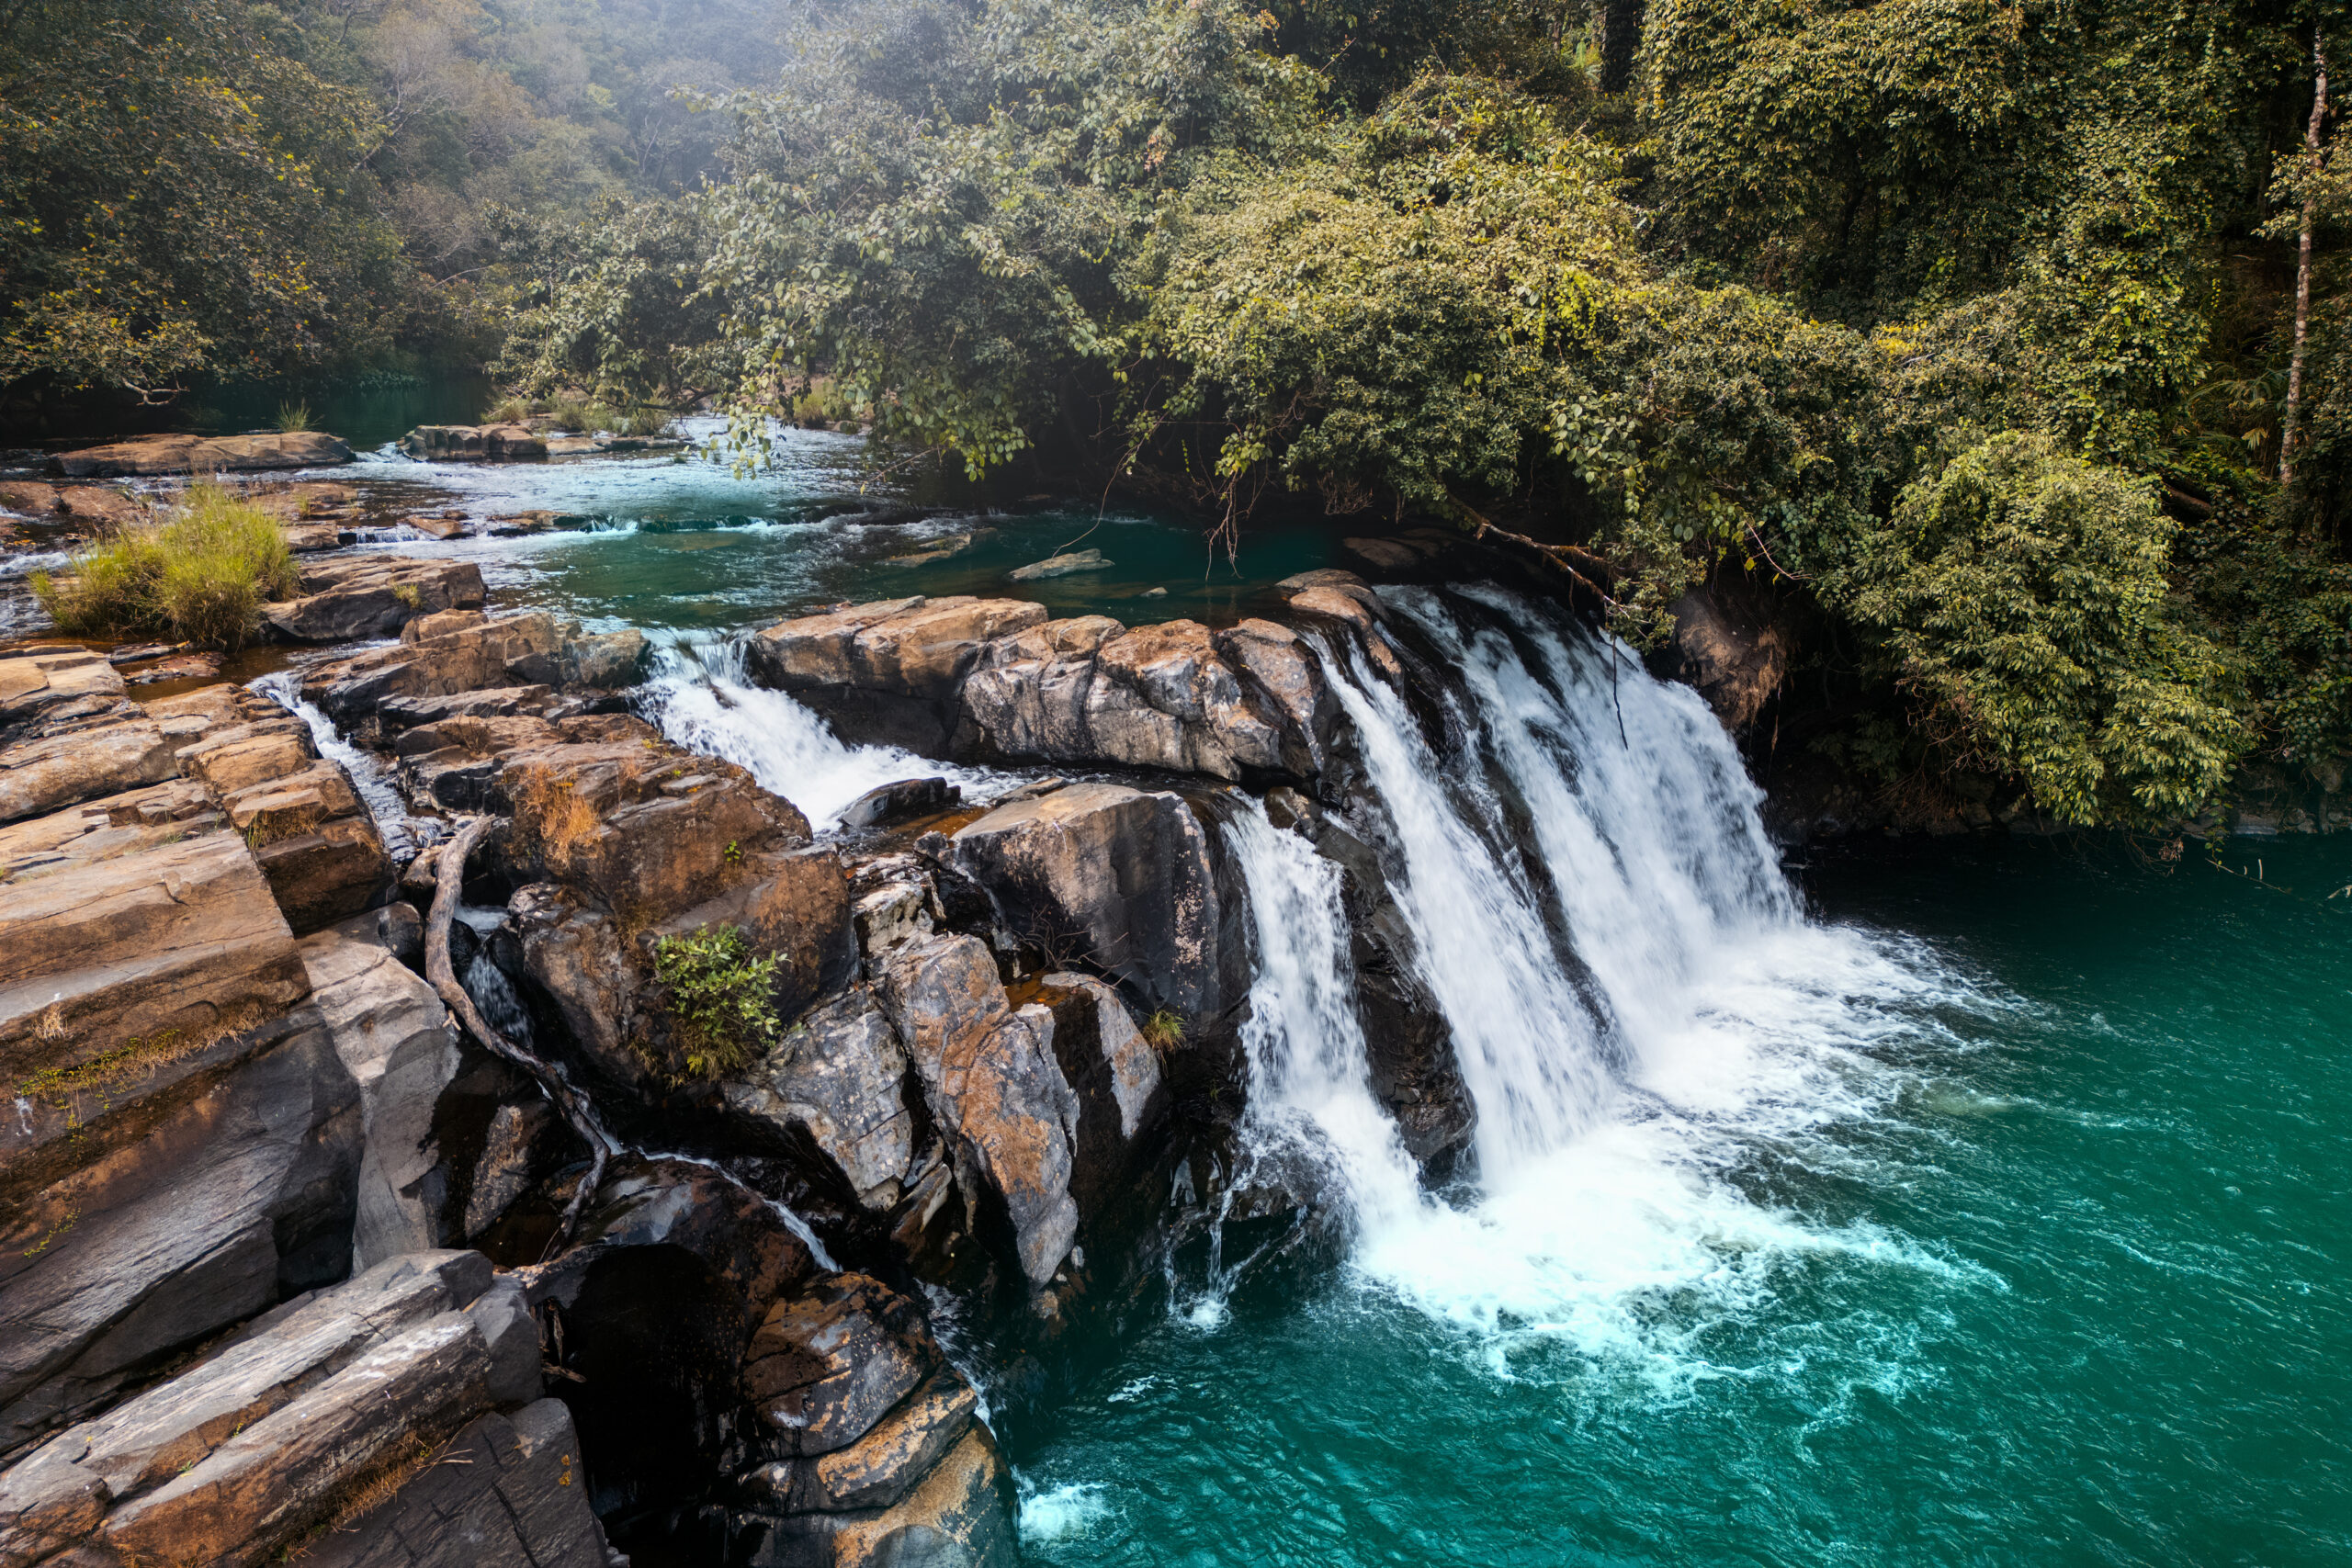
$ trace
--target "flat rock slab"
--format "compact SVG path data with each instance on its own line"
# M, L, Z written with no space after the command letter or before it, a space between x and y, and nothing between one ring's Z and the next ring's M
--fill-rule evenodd
M143 436L64 454L51 459L51 470L74 479L134 477L163 474L264 471L345 464L354 460L350 446L339 438L321 433L303 432L213 437L181 435Z

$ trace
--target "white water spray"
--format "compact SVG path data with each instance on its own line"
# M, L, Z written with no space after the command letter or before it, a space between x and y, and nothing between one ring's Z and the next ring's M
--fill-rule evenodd
M844 744L820 717L787 695L753 685L745 674L741 643L731 640L662 649L646 692L647 715L673 742L748 768L762 787L792 801L819 830L836 824L842 811L868 790L913 777L944 776L966 786L967 795L985 791L993 775L942 764L894 747Z
M1454 679L1443 694L1459 752L1440 757L1399 694L1350 652L1326 652L1326 671L1360 742L1394 894L1415 940L1419 976L1443 1013L1479 1117L1476 1196L1459 1208L1418 1190L1394 1137L1364 1130L1371 1102L1332 878L1299 840L1246 816L1229 832L1249 875L1262 952L1250 1043L1264 1124L1302 1119L1320 1132L1354 1208L1356 1274L1438 1317L1485 1330L1499 1368L1527 1344L1561 1345L1672 1385L1704 1373L1707 1325L1753 1304L1788 1258L1832 1251L1939 1271L1951 1265L1865 1224L1827 1225L1756 1200L1735 1178L1766 1147L1877 1108L1901 1080L1864 1050L1917 1016L1899 1002L1946 990L1951 978L1855 933L1808 925L1778 867L1736 750L1694 693L1655 681L1623 650L1558 628L1507 593L1390 590L1386 597L1427 638Z

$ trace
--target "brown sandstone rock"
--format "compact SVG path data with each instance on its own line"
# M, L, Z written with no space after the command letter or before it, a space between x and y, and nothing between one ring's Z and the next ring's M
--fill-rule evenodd
M472 563L368 555L357 559L341 559L307 568L301 575L302 596L263 607L263 621L278 636L299 642L340 642L393 636L420 615L457 609L480 609L486 593L479 568Z
M959 596L933 600L917 597L870 604L782 623L753 637L746 654L755 674L767 685L794 694L836 724L848 739L888 741L936 754L954 734L959 682L987 642L1046 620L1042 604Z
M1080 1106L1053 1053L1053 1014L1042 1006L1011 1009L986 944L967 936L936 936L893 948L884 962L878 989L940 1124L953 1136L960 1180L983 1180L1002 1198L1014 1229L1020 1266L1033 1286L1050 1281L1075 1238L1080 1215L1069 1191Z
M307 432L209 437L169 434L140 437L67 453L51 459L51 468L70 478L112 478L178 473L241 472L338 465L352 461L350 446L332 435Z

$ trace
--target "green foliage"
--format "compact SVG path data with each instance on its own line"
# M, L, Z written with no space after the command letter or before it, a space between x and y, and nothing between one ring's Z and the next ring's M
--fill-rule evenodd
M1154 1050L1165 1054L1182 1046L1186 1037L1185 1024L1181 1015L1170 1010L1163 1009L1153 1013L1140 1032L1144 1039Z
M2247 739L2228 704L2230 676L2217 649L2167 615L2166 561L2175 525L2157 506L2154 485L2058 452L2046 438L2009 434L1971 449L1903 492L1889 527L1824 586L1860 624L1882 631L1902 683L1917 699L1929 739L1966 764L2022 779L2042 808L2064 822L2157 824L2198 811L2222 784Z
M313 427L314 415L307 402L300 401L292 403L280 403L274 422L280 432L292 433L306 432Z
M2345 749L2342 549L2352 518L2352 331L2337 261L2323 255L2296 492L2273 493L2287 315L2278 250L2308 198L2330 238L2352 217L2352 175L2300 155L2312 15L2264 0L2006 8L1977 1L1650 1L1631 95L1597 97L1590 16L1506 6L1127 0L846 0L804 13L774 89L721 96L729 178L702 193L608 206L592 225L542 228L507 365L522 385L624 407L718 399L752 459L771 419L871 419L882 461L929 449L978 474L1013 464L1071 468L1197 504L1234 538L1261 506L1488 527L1577 546L1608 591L1613 629L1655 647L1686 590L1742 578L1806 604L1831 646L1807 655L1869 681L1868 747L2012 776L2068 821L2141 824L2203 809L2240 757Z
M656 978L667 989L676 1052L675 1070L685 1078L709 1079L741 1070L778 1039L781 1025L775 1008L776 957L754 954L742 930L730 926L711 926L683 935L662 937L656 945Z
M37 573L31 581L34 592L62 632L93 637L163 636L234 651L256 634L261 604L292 595L300 581L280 526L270 515L214 485L198 484L190 489L175 515L159 526L133 526L75 555L65 576Z

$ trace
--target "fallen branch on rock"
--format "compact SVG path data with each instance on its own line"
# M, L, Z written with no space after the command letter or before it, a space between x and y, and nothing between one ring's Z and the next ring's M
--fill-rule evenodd
M590 1166L563 1213L542 1257L551 1257L561 1250L582 1211L601 1184L607 1160L619 1147L603 1127L590 1101L550 1065L507 1039L486 1023L454 973L449 946L450 930L457 909L467 861L491 820L476 817L442 850L435 873L435 890L426 931L426 978L467 1030L490 1051L531 1075L590 1150Z

